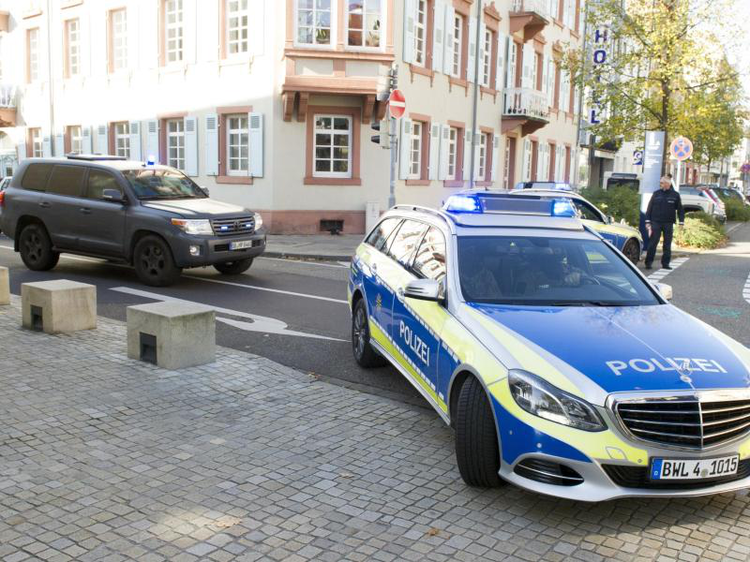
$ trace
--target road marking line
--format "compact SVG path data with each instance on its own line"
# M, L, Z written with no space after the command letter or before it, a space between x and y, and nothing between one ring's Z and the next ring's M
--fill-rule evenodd
M738 223L734 225L726 231L726 234L729 234L744 224L745 223L739 222Z
M672 270L668 270L662 268L651 274L647 276L648 280L652 282L657 282L673 272L690 259L689 257L682 257L674 260L670 265L672 266Z
M337 262L339 265L328 263L324 263L312 261L309 261L298 259L278 258L272 257L260 256L256 259L270 260L275 261L281 261L291 263L307 265L312 265L322 267L334 268L341 269L348 269L350 265L345 262Z
M750 274L749 274L743 289L743 296L747 303L750 304Z
M337 299L315 295L256 286L239 283L206 278L199 276L183 274L182 277L207 282L255 290L270 292L329 302L348 305L348 301L343 299ZM114 263L99 259L74 256L63 254L60 258L76 261L92 263L105 264L110 266L131 269L130 266ZM0 249L14 251L12 247L0 245Z
M247 322L226 318L217 318L218 321L245 331L267 333L343 342L348 341L342 339L301 332L288 329L288 325L282 320L215 306L209 304L186 300L122 286L109 289L113 291L158 301L197 304L209 307L219 314L250 320L253 322Z

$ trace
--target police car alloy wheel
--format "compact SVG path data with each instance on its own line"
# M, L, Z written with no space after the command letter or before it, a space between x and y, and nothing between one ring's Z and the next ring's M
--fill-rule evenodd
M629 240L623 248L623 254L633 263L637 265L640 259L640 250L638 242L635 240Z
M386 362L384 358L377 354L370 344L370 336L366 306L363 300L360 299L355 306L352 315L352 346L354 358L359 365L364 368L371 368L384 366Z
M495 422L488 398L481 384L473 377L469 377L461 388L455 415L455 445L457 462L461 476L468 485L476 487L499 487L503 482L498 473L500 466L500 457Z

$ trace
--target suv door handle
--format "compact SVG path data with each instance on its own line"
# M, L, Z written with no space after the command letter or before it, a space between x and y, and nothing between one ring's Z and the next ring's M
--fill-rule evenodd
M39 203L39 206L43 208L49 208L51 207L51 203L44 201Z
M89 208L80 208L80 212L83 214L87 214L87 215L92 213L91 209Z

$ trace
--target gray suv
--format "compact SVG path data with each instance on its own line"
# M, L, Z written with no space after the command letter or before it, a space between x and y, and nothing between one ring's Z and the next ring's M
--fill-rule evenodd
M238 274L247 270L255 258L265 250L266 238L261 216L241 207L209 199L207 192L178 170L167 166L145 164L111 156L91 155L71 155L66 158L27 159L20 166L1 198L0 230L13 239L15 248L28 268L36 271L53 269L62 251L132 264L142 282L154 286L165 286L176 282L183 269L211 265L224 274Z

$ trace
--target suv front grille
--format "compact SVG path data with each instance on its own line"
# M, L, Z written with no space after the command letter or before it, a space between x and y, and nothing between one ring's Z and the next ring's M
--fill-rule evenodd
M255 227L254 216L245 216L243 217L225 219L215 219L211 221L214 232L220 236L227 236L241 234L253 234Z
M619 402L615 404L615 412L627 430L639 439L675 446L700 449L720 444L733 439L750 431L750 398L732 400L730 396L724 395L726 399L712 400L696 395L677 397Z

